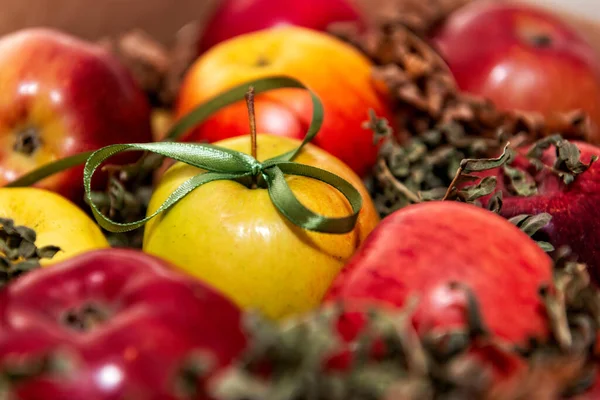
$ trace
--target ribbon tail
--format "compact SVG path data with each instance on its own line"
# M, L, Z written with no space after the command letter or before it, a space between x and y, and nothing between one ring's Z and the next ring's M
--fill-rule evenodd
M114 221L102 214L95 204L90 201L90 205L94 216L99 225L107 231L118 233L134 230L142 226L147 222L173 206L197 188L207 183L214 181L236 179L241 175L233 174L208 172L199 174L187 180L174 191L169 196L165 201L155 212L143 219L128 223L121 223Z
M69 157L63 158L53 162L49 163L22 176L18 179L6 184L5 187L20 187L29 186L37 182L54 174L73 167L84 164L93 151L79 153Z
M264 171L265 178L267 182L270 198L278 210L287 218L295 224L305 229L322 233L341 234L350 232L354 229L362 204L362 198L359 192L347 181L333 174L318 168L290 162L272 166ZM352 214L344 217L327 217L316 213L304 206L296 197L288 185L283 172L290 174L303 176L319 180L332 186L345 196L352 208Z
M236 179L250 174L255 160L246 155L229 150L201 144L167 143L159 143L111 145L96 151L88 158L85 165L83 179L86 198L99 225L106 230L113 232L126 232L137 228L172 206L196 188L204 184L215 180ZM110 219L101 213L96 204L93 202L91 184L93 174L104 161L116 154L126 151L141 151L147 151L169 157L197 167L215 167L209 172L200 174L186 181L169 196L165 202L154 214L138 221L127 223L119 223Z
M212 98L206 102L198 106L183 117L178 122L167 134L166 140L177 140L191 129L204 121L217 111L227 106L237 102L244 98L249 86L253 86L257 95L261 93L276 89L285 88L295 88L308 90L313 104L313 110L311 124L304 140L298 149L278 157L278 159L289 161L293 159L300 151L303 146L314 138L319 131L323 122L324 117L323 106L318 96L297 79L287 76L275 76L259 79L241 84L231 89Z

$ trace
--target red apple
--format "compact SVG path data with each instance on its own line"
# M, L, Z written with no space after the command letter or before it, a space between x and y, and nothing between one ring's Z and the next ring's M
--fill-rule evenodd
M552 287L552 262L537 244L515 226L501 217L481 208L463 203L448 202L428 202L404 208L390 215L379 224L334 282L326 298L326 302L341 302L347 310L363 310L372 307L403 308L413 295L419 300L412 321L419 335L424 338L447 334L465 329L471 304L469 291L476 300L485 325L492 337L511 345L526 345L530 337L546 342L550 333L547 315L538 291L542 287ZM495 372L498 379L511 377L523 367L518 356L486 345L472 349L482 361ZM340 333L347 340L354 340L364 326L364 313L352 311L339 324Z
M411 293L420 297L420 305L415 313L414 322L418 330L423 333L440 327L453 328L465 325L465 295L459 290L451 289L453 281L470 288L477 298L485 321L493 333L504 340L524 344L531 336L544 340L548 333L547 320L538 292L539 287L552 284L552 265L550 259L537 244L511 223L487 210L459 202L428 202L401 209L383 220L369 236L362 247L334 282L328 294L328 300L341 300L348 303L366 303L402 307Z
M173 270L169 263L141 252L128 249L111 249L88 252L48 268L33 271L19 277L0 292L0 369L2 373L2 393L4 398L26 400L43 399L101 400L132 399L143 400L210 399L204 391L207 377L217 373L237 358L246 346L240 311L230 300L206 284ZM69 368L55 371L53 360L63 359L61 366ZM206 374L197 376L195 372L203 364Z
M490 1L476 1L456 11L434 32L431 39L447 62L460 88L466 91L489 98L502 109L510 110L514 109L539 112L547 116L557 113L581 109L589 114L592 124L594 143L600 141L600 54L573 28L551 13L526 4Z
M511 191L503 169L491 170L484 175L497 175L498 181L497 188L503 191L503 201L501 214L507 218L523 214L549 213L552 217L550 223L540 230L545 239L556 247L569 246L580 261L590 266L590 273L597 283L600 283L600 221L597 210L597 205L600 200L600 162L595 162L584 172L576 176L572 183L567 184L557 175L549 169L537 170L525 155L530 148L520 149L520 154L510 166L530 174L537 184L537 194L532 196L518 196ZM600 156L600 147L581 142L573 142L581 153L581 162L587 164L591 161L592 156ZM545 151L541 160L546 165L552 168L557 158L555 148L551 147Z
M363 126L369 118L369 110L373 111L377 116L392 120L388 89L372 76L374 64L354 47L325 33L295 26L286 26L259 31L231 39L214 47L196 60L187 72L179 92L175 113L177 119L181 118L199 105L213 97L233 87L256 79L282 75L297 79L312 90L321 99L324 109L324 120L319 132L312 142L344 162L362 177L370 173L376 162L380 144L373 141L373 132ZM295 89L278 89L257 95L255 101L257 131L302 140L311 121L313 106L310 96L306 91ZM182 137L181 141L205 141L210 143L234 136L247 136L249 131L247 107L245 101L239 101L216 112L201 125L192 129Z
M322 31L326 30L329 24L336 22L354 21L359 23L363 20L356 7L352 4L352 0L311 0L293 1L271 0L223 0L220 5L202 33L199 45L199 53L202 53L214 45L236 36L280 25L294 25Z
M63 33L47 29L27 29L0 38L0 184L5 184L46 163L85 151L94 150L110 144L151 141L150 108L146 98L126 69L110 54L101 48ZM83 190L81 166L45 179L38 186L57 192L75 201L81 202Z

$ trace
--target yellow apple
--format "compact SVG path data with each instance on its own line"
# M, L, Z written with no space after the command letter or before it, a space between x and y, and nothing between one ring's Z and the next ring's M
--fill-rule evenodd
M215 181L199 187L169 210L146 224L144 235L144 250L172 262L180 268L214 286L246 309L255 309L272 318L280 318L307 311L317 306L334 278L379 221L375 208L361 180L347 165L323 150L308 143L294 161L324 169L345 179L358 189L364 200L355 228L347 234L330 234L308 231L295 225L280 214L271 201L267 190L262 188L251 189L235 181ZM344 196L331 186L313 179L297 176L286 176L289 186L300 201L315 212L330 217L341 217L351 214L351 208ZM178 163L166 171L159 182L150 202L148 214L153 213L180 184L202 171L189 165ZM262 134L257 137L258 147L257 159L261 161L280 155L299 146L300 140ZM216 145L250 154L250 137L235 137L215 143Z
M79 208L69 200L53 192L44 189L28 187L30 188L0 188L0 217L12 219L16 225L25 226L32 229L36 232L36 247L43 247L51 245L58 246L61 250L50 260L45 259L41 260L41 265L49 265L66 259L90 250L109 247L108 242L98 226Z

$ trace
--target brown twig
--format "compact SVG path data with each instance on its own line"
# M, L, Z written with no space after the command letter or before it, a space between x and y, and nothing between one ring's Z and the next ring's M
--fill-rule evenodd
M444 201L448 200L450 196L460 177L464 171L464 167L463 162L461 162L459 167L457 170L455 175L442 199L442 201Z
M421 199L407 187L395 178L389 169L384 159L380 157L378 163L382 176L386 182L390 182L394 187L397 190L405 196L414 203L420 203Z

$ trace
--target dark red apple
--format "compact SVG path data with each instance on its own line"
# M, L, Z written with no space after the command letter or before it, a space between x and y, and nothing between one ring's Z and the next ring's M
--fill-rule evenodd
M175 272L169 263L139 251L117 249L89 252L48 268L31 271L0 291L0 370L2 374L2 392L6 399L37 400L81 399L106 400L129 399L144 400L209 399L202 386L205 380L194 378L197 368L204 368L207 378L232 362L244 349L247 340L242 330L240 309L228 299L210 287L188 276Z
M431 41L437 47L448 64L460 88L468 92L490 98L500 109L533 111L547 115L579 109L586 111L590 117L593 133L591 139L597 144L600 140L600 55L574 27L568 25L552 13L521 3L491 1L474 1L455 12L432 34Z
M352 21L362 23L362 18L357 8L353 5L352 0L303 0L299 1L269 0L223 0L219 6L202 34L198 49L200 54L216 44L239 35L273 27L280 25L295 25L321 31L325 31L331 23Z
M541 161L548 167L538 171L526 156L529 147L521 149L511 167L528 173L537 184L537 194L530 196L518 196L509 188L509 180L503 169L490 170L486 175L495 174L498 178L498 188L503 191L502 215L508 218L523 214L549 213L552 217L550 223L541 230L546 240L556 247L569 246L580 261L590 266L590 273L597 283L600 283L600 221L597 208L600 201L600 162L594 162L588 169L576 176L573 182L567 184L557 173L552 170L557 159L557 151L553 145L544 152ZM600 148L584 142L571 142L580 150L580 163L589 164L593 156L600 156Z
M42 165L81 152L98 149L107 145L118 143L151 142L152 138L150 120L150 108L144 93L140 90L127 70L110 54L98 46L57 31L46 29L27 29L0 38L0 185L5 184ZM50 177L40 182L38 186L57 192L77 202L82 202L83 187L82 183L83 165Z

